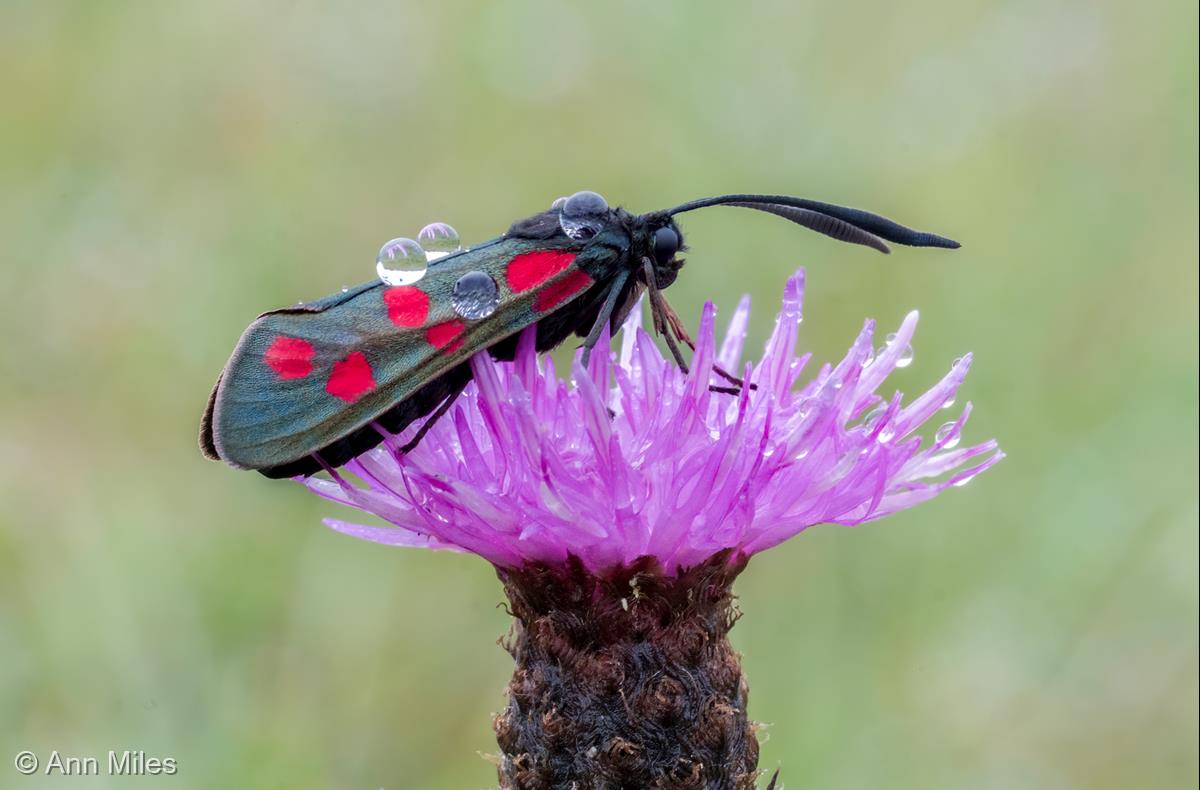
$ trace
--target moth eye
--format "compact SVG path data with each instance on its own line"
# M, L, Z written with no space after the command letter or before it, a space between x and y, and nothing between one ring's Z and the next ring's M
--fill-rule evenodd
M581 191L572 195L563 202L560 211L560 225L564 233L572 239L581 240L589 239L596 235L604 226L609 209L606 200L599 194L589 191Z
M680 246L680 239L678 233L669 227L663 227L655 231L653 242L654 257L659 264L665 264L671 260L678 251Z

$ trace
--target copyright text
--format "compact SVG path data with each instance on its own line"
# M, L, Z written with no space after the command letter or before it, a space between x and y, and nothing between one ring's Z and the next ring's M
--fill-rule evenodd
M70 776L144 776L175 775L178 771L176 758L172 757L161 757L150 755L141 750L109 750L104 757L71 755L54 750L42 755L30 750L22 750L15 755L13 764L18 773L25 775Z

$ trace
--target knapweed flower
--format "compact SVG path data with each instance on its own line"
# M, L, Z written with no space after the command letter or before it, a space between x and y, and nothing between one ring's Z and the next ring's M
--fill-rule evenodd
M495 719L501 787L752 788L758 775L755 726L746 716L747 687L726 635L733 621L731 584L749 557L820 523L856 525L909 507L969 480L1003 457L994 440L958 448L970 403L949 421L933 419L952 407L971 362L970 354L955 361L939 383L906 404L900 393L878 394L890 372L911 362L915 311L880 345L868 320L843 360L810 373L810 355L797 352L804 273L789 278L775 328L758 362L740 363L751 305L743 298L717 347L713 304L704 307L689 373L662 355L633 310L614 358L604 337L585 370L577 353L568 379L557 375L552 360L535 355L533 329L523 335L513 362L496 362L483 352L470 360L474 381L410 454L397 452L416 426L347 464L329 479L309 478L304 484L322 496L380 517L389 527L327 521L336 530L382 544L473 552L496 565L517 621L506 645L517 663L506 708ZM730 372L744 384L732 387L720 371Z
M972 356L958 358L941 381L906 405L899 392L885 399L876 393L892 371L911 363L915 310L876 352L873 321L868 320L843 361L825 365L801 385L811 355L796 353L804 272L787 280L782 308L760 361L739 366L751 306L747 297L737 306L719 349L714 340L715 307L705 305L689 373L664 357L641 327L640 310L634 310L623 329L619 356L593 353L587 371L575 360L569 381L556 373L552 360L535 356L532 329L523 336L514 362L500 363L481 353L471 360L474 382L409 455L395 452L415 427L344 466L362 485L310 477L305 483L320 495L380 517L394 526L378 527L328 520L336 530L378 543L472 552L505 569L533 562L561 564L572 554L593 572L650 555L669 571L696 565L722 549L752 556L820 523L855 525L905 509L970 479L1003 457L994 441L958 448L971 405L923 439L916 432L954 403ZM713 374L714 363L752 383L735 396L709 387L729 384Z

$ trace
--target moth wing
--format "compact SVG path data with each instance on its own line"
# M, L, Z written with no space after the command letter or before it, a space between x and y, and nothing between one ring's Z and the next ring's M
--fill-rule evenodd
M246 329L214 390L201 427L201 449L239 468L263 469L288 463L313 453L371 422L422 386L478 352L536 322L539 318L582 295L594 282L575 262L576 251L551 242L505 238L435 262L416 285L391 287L376 281L320 301L265 313ZM454 309L453 288L463 274L484 272L496 286L495 311L480 318L466 318Z

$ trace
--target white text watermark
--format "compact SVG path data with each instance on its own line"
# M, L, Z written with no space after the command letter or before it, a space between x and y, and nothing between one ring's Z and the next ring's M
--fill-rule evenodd
M13 764L18 773L25 775L68 776L150 776L175 775L178 771L177 760L173 757L152 756L141 750L109 750L103 756L87 755L69 755L55 749L43 754L28 750L23 750L14 755Z

